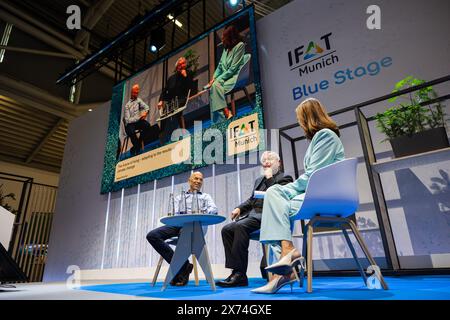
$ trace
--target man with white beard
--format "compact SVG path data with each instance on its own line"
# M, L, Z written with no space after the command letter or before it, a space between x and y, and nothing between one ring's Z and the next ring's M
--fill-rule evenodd
M263 199L256 199L254 196L255 191L265 191L270 187L276 184L284 185L294 181L290 175L284 175L280 168L281 164L279 155L275 152L271 151L265 151L261 157L261 175L255 182L252 194L247 200L234 209L231 213L231 219L235 221L223 227L222 232L222 238L225 251L225 267L233 270L231 275L224 280L215 283L221 287L229 287L248 286L248 280L246 275L248 263L248 250L251 233L260 229L263 204ZM261 266L261 272L266 279L267 275L264 269L264 257Z

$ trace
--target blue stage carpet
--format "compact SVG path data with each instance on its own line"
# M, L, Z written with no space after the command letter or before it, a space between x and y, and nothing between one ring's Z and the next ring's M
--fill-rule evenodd
M197 288L192 280L186 287L168 287L165 292L160 292L163 283L159 282L153 287L148 283L131 283L106 285L84 286L79 289L84 290L120 294L124 295L162 299L198 300L300 300L450 300L450 276L403 276L401 277L385 277L389 287L388 291L377 289L368 289L363 283L361 277L317 277L313 279L313 293L307 294L304 289L295 284L291 293L289 286L283 288L276 294L272 295L251 293L251 289L264 285L265 281L261 279L250 279L249 287L231 288L226 289L218 287L216 292L212 291L206 281L201 281Z

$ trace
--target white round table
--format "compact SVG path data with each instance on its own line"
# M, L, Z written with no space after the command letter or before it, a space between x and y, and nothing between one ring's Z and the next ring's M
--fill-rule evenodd
M210 261L204 237L202 226L212 225L220 223L226 220L226 217L218 215L206 214L185 214L183 215L167 216L160 219L161 223L171 226L178 227L182 227L181 231L174 254L172 259L161 291L164 291L169 283L175 276L192 253L197 259L204 272L206 278L214 292L216 289Z

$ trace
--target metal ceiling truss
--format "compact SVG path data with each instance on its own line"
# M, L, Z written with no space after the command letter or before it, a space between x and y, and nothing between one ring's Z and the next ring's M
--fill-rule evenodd
M115 75L115 82L122 81L124 73L132 74L143 68L146 64L146 54L144 54L143 63L138 67L136 63L136 47L144 40L144 50L147 50L147 42L152 30L156 30L172 24L171 38L165 42L171 44L171 50L174 50L174 41L176 29L175 24L177 17L187 13L187 40L178 47L181 47L193 39L191 36L191 9L197 4L202 2L203 26L203 31L206 31L206 0L169 0L160 4L142 18L134 25L120 34L108 44L79 63L68 69L56 82L61 83L72 84L82 80L103 66L111 62L116 62ZM133 50L131 65L124 65L123 60L124 53L130 49ZM223 7L223 18L226 18L225 1ZM173 20L167 17L168 14L173 14ZM242 1L241 6L246 7L246 2Z

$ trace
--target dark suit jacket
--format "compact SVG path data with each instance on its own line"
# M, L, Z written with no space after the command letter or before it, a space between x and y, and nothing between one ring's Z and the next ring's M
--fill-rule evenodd
M284 175L284 173L280 171L270 179L267 179L263 176L259 177L255 182L253 191L251 196L244 202L237 207L241 210L240 216L243 217L248 214L252 210L258 213L262 213L263 203L264 199L254 199L253 195L255 191L266 191L270 187L276 184L285 185L289 183L293 182L293 178L288 175Z
M191 95L193 94L194 86L194 80L191 72L189 70L187 73L187 77L183 77L180 73L176 72L167 79L166 85L163 89L160 96L160 101L170 101L176 97L178 97L178 102L179 100L180 107L185 103L189 90L191 90Z

